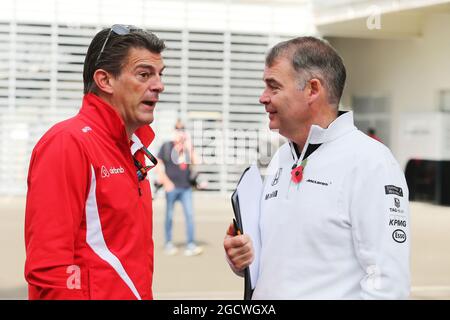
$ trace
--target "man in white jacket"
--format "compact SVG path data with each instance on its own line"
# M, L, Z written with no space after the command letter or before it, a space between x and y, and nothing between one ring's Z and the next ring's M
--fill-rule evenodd
M261 196L261 217L260 221L261 243L259 274L253 294L253 299L404 299L409 296L410 286L409 256L410 238L408 191L403 172L387 147L358 130L354 125L352 112L338 112L338 106L345 85L346 73L342 59L328 43L312 37L301 37L277 44L267 55L264 75L265 89L260 99L270 117L269 129L276 130L289 140L277 152L270 163ZM224 240L224 246L230 266L238 275L254 260L254 252L249 235L235 235L231 224Z

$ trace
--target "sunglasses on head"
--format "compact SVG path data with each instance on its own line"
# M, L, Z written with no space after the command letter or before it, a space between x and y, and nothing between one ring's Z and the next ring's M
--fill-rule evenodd
M130 33L134 31L142 31L142 29L132 25L114 24L110 29L108 34L103 44L100 52L96 60L96 64L97 64L110 37L112 32L113 32L118 35L125 35Z

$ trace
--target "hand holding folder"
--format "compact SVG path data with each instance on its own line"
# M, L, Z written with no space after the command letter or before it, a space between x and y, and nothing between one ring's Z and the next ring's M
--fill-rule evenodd
M244 171L231 198L235 217L234 222L234 228L236 233L245 233L249 235L253 243L254 255L254 259L250 266L244 270L245 285L244 296L244 300L250 300L257 281L259 269L259 261L261 244L260 237L259 221L260 217L260 202L263 184L260 173L256 165L252 165Z

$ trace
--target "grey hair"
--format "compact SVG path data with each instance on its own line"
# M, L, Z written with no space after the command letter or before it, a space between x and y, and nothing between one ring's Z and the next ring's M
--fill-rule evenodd
M313 37L299 37L279 43L272 48L267 55L265 63L270 68L280 56L291 59L291 63L298 76L299 86L302 91L310 79L314 78L318 79L327 90L328 94L328 102L333 105L338 105L342 95L346 79L346 70L342 59L333 47L328 43L323 40Z

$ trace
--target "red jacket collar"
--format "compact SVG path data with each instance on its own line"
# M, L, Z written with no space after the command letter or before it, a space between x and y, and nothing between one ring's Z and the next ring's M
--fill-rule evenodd
M116 110L112 106L96 95L92 93L89 93L84 96L80 114L88 118L98 126L102 128L111 135L113 139L119 142L124 142L128 145L129 140L125 128L124 122ZM135 133L140 139L144 146L148 147L153 140L155 136L154 132L149 125L144 125L136 130Z

